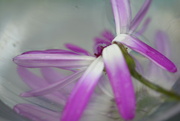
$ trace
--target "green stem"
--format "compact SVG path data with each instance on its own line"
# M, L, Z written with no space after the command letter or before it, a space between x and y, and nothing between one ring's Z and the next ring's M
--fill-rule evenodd
M151 82L145 78L140 74L136 71L135 66L136 68L136 65L133 59L129 54L126 49L122 44L118 44L120 48L123 53L125 59L129 68L129 70L132 76L142 83L143 84L152 89L156 91L172 98L178 100L180 100L180 95L179 95L172 91L167 90Z
M179 95L172 91L169 91L153 83L152 83L146 79L136 71L134 70L135 71L131 72L131 75L139 81L148 87L152 89L165 95L177 100L180 100L180 95Z

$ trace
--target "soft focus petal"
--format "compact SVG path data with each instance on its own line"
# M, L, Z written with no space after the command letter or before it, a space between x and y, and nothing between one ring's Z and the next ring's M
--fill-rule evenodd
M165 32L161 31L158 31L155 36L155 45L157 50L162 53L167 57L170 57L171 53L170 52L171 48L170 47L170 42L169 44L170 41L168 36Z
M130 1L128 0L111 0L112 7L114 15L115 22L116 26L116 33L117 35L121 33L126 33L128 31L130 24L131 20L131 16Z
M68 76L65 78L54 83L48 85L42 88L39 88L35 90L21 94L21 96L26 97L37 96L44 95L50 93L54 91L56 91L64 87L70 83L71 83L79 78L80 78L81 75L83 71L79 71L75 73L69 76Z
M134 118L135 114L135 94L132 82L130 73L128 67L119 47L117 45L113 44L114 45L109 46L103 50L103 58L105 65L106 71L113 89L114 94L115 96L115 100L118 107L118 109L120 113L125 120L130 120Z
M14 106L14 110L19 114L30 119L34 121L58 121L60 113L56 112L54 112L50 110L44 108L38 107L34 105L28 104L16 104L18 105Z
M66 77L64 74L58 72L52 68L48 67L45 67L40 69L42 75L48 83L53 83L58 81Z
M111 31L107 30L104 30L101 35L107 40L110 42L114 39L114 36Z
M145 0L145 1L141 8L138 12L135 17L132 21L131 23L130 30L132 31L136 30L139 25L143 19L147 12L149 8L152 1L153 0Z
M77 84L73 90L71 95L64 109L61 119L61 121L78 121L80 118L89 101L90 98L98 81L101 76L102 72L104 68L104 66L101 57L99 57L91 64L83 75L80 79Z
M138 29L137 33L136 31L134 35L137 37L142 35L147 29L151 21L151 19L149 18L147 18L140 29L139 31Z
M45 67L54 67L71 68L76 68L80 67L87 66L95 59L94 57L82 55L66 54L56 54L41 52L43 53L39 52L35 54L31 53L27 54L23 54L15 57L13 60L15 63L21 66L32 68Z
M167 58L163 55L148 45L142 42L138 39L131 36L124 34L120 34L122 35L117 36L113 41L119 42L127 46L133 50L138 52L152 61L164 69L165 69L171 72L176 72L177 70L177 69L173 62L172 62Z
M67 48L75 52L86 55L90 55L90 53L84 49L79 47L80 46L78 46L71 44L67 43L69 44L65 44L66 48Z
M103 44L107 45L111 44L111 42L101 38L97 37L93 40L95 40L95 45L99 44Z
M30 88L35 89L45 86L49 85L48 84L45 80L38 76L33 73L27 69L23 67L19 66L17 67L17 71L22 80L27 84Z
M35 90L40 88L48 86L48 81L45 80L29 71L28 69L18 66L17 70L19 75L21 78L30 88ZM65 96L60 93L56 92L54 92L52 93L44 96L44 97L50 100L59 104L65 104L66 98Z

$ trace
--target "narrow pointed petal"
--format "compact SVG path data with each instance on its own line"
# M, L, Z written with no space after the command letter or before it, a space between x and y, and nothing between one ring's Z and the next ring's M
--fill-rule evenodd
M134 118L135 114L135 102L136 104L135 98L135 94L132 82L130 73L127 65L122 53L120 49L117 45L113 44L114 45L109 46L103 50L103 58L105 65L106 71L110 81L114 94L116 103L118 107L118 109L122 117L126 120L130 120Z
M69 44L65 44L66 48L67 48L75 52L85 55L90 55L90 53L86 50L78 46L71 44L67 43Z
M56 91L64 87L70 83L78 79L79 79L82 74L83 71L79 71L75 73L69 76L68 76L62 80L60 80L54 83L50 84L47 86L40 88L39 88L35 90L24 93L23 93L20 95L24 97L39 96L44 95L50 93L54 91Z
M157 50L162 53L167 57L170 57L171 53L170 52L171 48L170 47L170 41L168 36L165 32L161 31L159 31L156 33L155 40L155 45Z
M173 73L177 71L177 69L173 62L172 62L167 58L156 50L151 47L148 45L144 43L138 39L134 37L124 34L120 34L122 35L117 36L113 41L119 42L127 46L133 50L137 52L138 52L152 61L164 69L170 71L168 72L173 72Z
M111 0L112 7L114 15L115 22L116 26L116 33L117 35L121 33L126 33L129 29L130 24L131 20L131 16L130 1L128 0Z
M91 56L80 55L68 54L55 54L43 52L39 52L35 54L31 53L27 54L23 54L15 57L13 60L16 64L22 66L30 68L47 67L51 67L68 68L75 68L87 66L92 62L95 58Z
M72 92L71 96L70 96L68 101L66 105L62 114L61 121L78 121L80 118L87 105L92 94L96 86L104 68L104 66L101 57L99 57L91 64L83 75L80 79L75 87Z
M145 0L145 1L138 13L137 13L135 17L132 21L131 23L130 30L132 31L136 30L143 19L147 12L149 8L152 1L153 0Z
M58 120L60 113L56 112L54 112L50 110L44 108L38 107L34 105L28 104L16 104L18 105L14 106L14 111L19 114L34 121L60 121Z

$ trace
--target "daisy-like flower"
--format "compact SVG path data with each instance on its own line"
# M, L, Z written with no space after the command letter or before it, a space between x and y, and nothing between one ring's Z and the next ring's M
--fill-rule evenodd
M134 118L136 106L135 93L133 86L130 72L121 48L123 45L143 55L162 68L171 72L176 72L177 70L175 65L171 61L154 49L141 41L136 37L132 34L136 29L144 17L149 7L151 0L146 0L142 7L133 20L131 20L131 13L130 4L129 0L111 0L114 16L116 28L116 37L111 39L107 38L112 37L105 33L106 40L100 40L96 41L96 50L95 57L91 55L85 50L71 44L65 46L72 51L60 50L56 50L34 51L26 52L14 58L14 62L20 66L31 68L48 67L56 67L74 71L75 73L68 77L62 80L48 85L42 88L39 88L23 94L21 95L26 97L44 95L57 90L63 87L72 81L79 79L67 101L62 113L60 120L63 121L78 121L81 117L103 72L107 74L113 91L115 100L118 110L124 120L130 120Z

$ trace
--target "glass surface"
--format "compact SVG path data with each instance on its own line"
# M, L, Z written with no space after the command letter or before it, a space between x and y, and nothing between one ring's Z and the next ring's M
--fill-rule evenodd
M110 4L108 0L50 0L52 1L44 0L36 1L38 0L12 0L14 1L6 0L0 0L0 101L0 121L27 121L30 119L26 119L15 113L12 109L16 104L21 103L35 104L36 105L57 111L62 110L62 107L54 103L44 100L40 97L23 98L18 95L21 93L30 90L26 84L19 77L16 70L16 64L13 63L12 58L19 54L26 51L33 50L56 49L64 49L64 43L72 43L80 46L92 52L93 41L94 37L98 36L104 30L109 30L115 32L114 28L115 28ZM180 40L180 8L179 10L180 0L154 0L148 13L146 16L152 18L150 25L143 35L143 40L150 45L154 47L154 36L156 31L160 29L166 32L170 39L171 60L176 64L179 69L180 65L180 54L179 50ZM161 102L161 99L155 99L154 97L147 95L141 89L139 93L141 99L138 103L138 106L142 106L142 108L148 108L149 111L151 106L154 106L151 112L144 116L138 113L136 121L149 121L153 119L157 121L175 121L180 120L179 114L180 110L180 104L177 102ZM171 82L167 82L157 75L153 77L160 82L156 82L164 87L172 88L179 92L178 84L179 86L179 72L175 74L164 73L170 76L172 80L165 79ZM132 14L134 17L137 11L138 11L144 0L131 0ZM148 60L140 56L136 53L132 52L134 54L144 67L144 74L148 76ZM102 115L102 121L106 121L104 119L108 113L104 114L100 111L98 115ZM103 108L103 103L101 104L99 108ZM117 112L112 114L115 118ZM95 108L90 111L99 110ZM84 121L87 116L81 119ZM86 115L91 114L87 112ZM118 120L120 120L118 115Z

